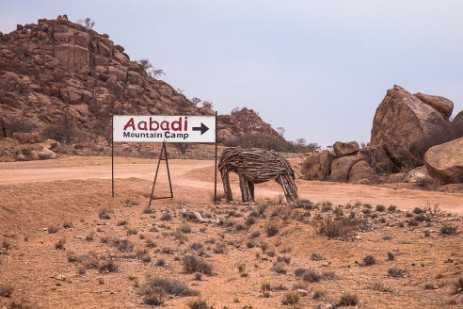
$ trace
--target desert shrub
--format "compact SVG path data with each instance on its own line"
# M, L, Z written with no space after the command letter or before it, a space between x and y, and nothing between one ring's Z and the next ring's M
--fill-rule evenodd
M382 292L383 293L393 293L394 291L390 288L386 287L383 283L377 282L373 284L372 283L371 289Z
M199 299L197 300L193 300L187 303L188 308L193 309L211 309L214 307L209 306L206 301Z
M114 272L118 270L118 267L112 259L107 259L109 260L104 259L106 260L101 260L98 262L97 269L100 273L107 273Z
M79 259L75 252L72 251L68 251L67 254L67 261L73 263L75 263L79 261Z
M413 213L417 214L421 214L426 212L421 208L417 207L416 207L415 207L413 211Z
M263 282L261 285L261 291L271 291L271 284L267 282Z
M106 209L101 209L99 212L99 218L102 219L108 220L112 218L111 217L114 213L114 211Z
M330 239L334 238L341 239L345 240L352 236L353 233L356 229L365 224L365 221L359 219L353 218L346 218L344 217L337 220L328 217L323 220L320 224L318 232L323 235L327 236Z
M394 205L389 205L388 210L388 211L392 212L396 211L397 207Z
M454 285L454 292L453 290L452 294L458 294L463 293L463 278L460 278Z
M160 259L158 260L153 264L156 266L162 267L166 265L166 263L164 259Z
M61 239L56 243L55 244L55 249L60 250L65 250L65 247L64 246L66 242L64 238L62 239Z
M123 226L128 224L127 220L121 220L119 221L118 221L116 225L119 226Z
M134 235L138 234L138 230L137 229L129 228L127 231L127 235Z
M282 299L282 304L285 305L294 305L298 303L300 299L299 295L296 293L298 292L290 291L286 293L285 293Z
M163 247L161 251L163 254L167 254L171 255L175 252L174 251L172 248L168 247Z
M388 269L388 275L391 277L397 278L401 277L405 277L408 273L408 271L407 270L395 267Z
M250 234L249 238L252 239L254 239L260 236L260 232L258 231L254 231Z
M243 148L260 148L264 149L277 151L282 152L295 152L298 150L296 146L290 142L281 137L271 137L266 135L255 133L247 133L230 140L226 142L226 147L234 147L239 146Z
M111 241L111 245L115 247L121 252L130 252L133 250L134 246L134 244L130 241L126 239L112 239Z
M302 268L298 268L294 270L294 275L297 277L302 277L302 275L309 269Z
M10 298L13 293L14 289L13 285L12 285L8 283L3 283L1 284L0 285L0 296Z
M310 200L306 199L302 199L300 200L296 200L298 201L291 206L293 208L302 208L306 210L310 210L314 208L314 205Z
M160 218L160 220L164 221L168 221L172 220L172 215L169 213L164 213Z
M62 226L63 226L64 229L68 229L73 227L73 224L70 222L64 222Z
M427 290L434 290L438 289L438 285L437 287L436 285L427 283L426 285L425 283L424 289Z
M321 276L322 279L327 280L333 280L337 279L337 277L335 273L333 272L323 272Z
M192 231L191 227L188 225L183 225L178 229L182 232L185 233L191 233Z
M272 267L272 270L279 274L286 274L287 272L286 267L286 263L282 262L275 262Z
M213 252L217 254L224 254L226 250L226 246L223 244L218 244L213 248Z
M387 254L388 258L388 261L392 261L395 260L395 256L392 252L388 252Z
M302 280L305 281L313 283L315 282L319 282L321 278L321 275L317 272L316 271L311 269L307 269L302 275Z
M56 226L49 226L47 229L48 233L50 234L54 234L58 232L59 228Z
M188 286L181 282L180 281L162 278L153 278L146 281L144 285L144 289L152 290L156 290L162 293L177 296L192 296L199 294L195 291L191 290Z
M341 295L340 299L338 303L338 306L356 306L358 303L358 297L354 294L346 293L342 295Z
M143 210L143 214L154 214L156 211L154 209L150 208L146 207L148 208L144 208Z
M99 259L95 252L91 251L86 254L79 256L78 259L79 263L81 263L82 267L85 273L85 269L96 269L98 266Z
M58 141L62 143L70 143L77 137L79 132L76 128L75 124L66 113L64 117L53 124L48 125L42 132L43 136L48 139L52 139Z
M445 224L447 225L442 226L440 230L442 235L452 235L456 234L457 230L458 229L454 226L452 226Z
M419 214L418 214L414 216L414 220L418 222L425 222L423 221L430 222L431 220L431 218L426 215L427 214L421 213Z
M202 273L208 275L212 275L212 264L201 258L197 256L193 255L187 255L182 258L183 269L185 273L195 273L197 272Z
M363 260L364 265L369 266L376 264L376 260L372 255L368 255L364 257Z
M156 288L144 287L142 290L141 294L143 295L143 300L145 304L153 306L162 306L164 303L165 293L164 293L160 290Z
M271 237L277 235L279 231L278 227L277 227L273 225L268 225L270 226L267 226L265 230L268 237Z
M85 238L85 240L89 242L92 241L93 241L94 237L94 235L95 234L92 233L88 234Z
M234 228L237 232L246 230L246 228L243 224L239 223L237 224L236 224Z
M246 226L250 227L252 225L256 223L256 221L255 217L252 216L248 216L245 221L246 222L244 222Z
M380 204L376 205L376 209L375 207L376 211L382 212L385 211L385 206Z
M313 295L312 298L316 300L318 300L322 298L323 296L324 298L325 292L323 291L315 290Z
M324 259L321 254L317 253L312 253L310 259L314 261L319 261Z
M37 125L26 117L12 116L7 123L7 129L11 130L13 132L20 132L29 133L34 131L37 129Z

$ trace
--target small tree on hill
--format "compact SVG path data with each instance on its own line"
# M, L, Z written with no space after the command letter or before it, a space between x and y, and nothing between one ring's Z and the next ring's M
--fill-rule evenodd
M76 22L79 24L89 29L93 29L93 28L95 24L95 23L92 19L87 17L88 18L82 19L80 19Z

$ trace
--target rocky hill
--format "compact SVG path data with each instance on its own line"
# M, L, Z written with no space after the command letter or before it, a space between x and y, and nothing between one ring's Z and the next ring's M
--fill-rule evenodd
M93 30L72 22L65 15L53 20L40 19L37 24L18 25L16 30L7 34L0 33L0 138L3 142L0 155L0 160L37 158L37 151L45 144L35 145L33 150L22 151L21 146L42 143L49 139L57 140L66 144L84 143L88 142L109 144L111 131L110 126L111 114L156 115L186 114L191 115L213 115L214 111L209 107L198 107L168 84L151 76L142 62L130 60L123 47L114 43L107 34L99 34ZM224 142L234 136L247 133L258 133L274 137L280 136L252 110L243 109L231 115L221 115L218 120L219 142ZM57 147L55 142L53 147L48 143L45 148ZM35 152L35 157L28 155L31 151ZM43 159L51 153L45 151L48 155L42 154ZM4 146L8 139L10 147Z

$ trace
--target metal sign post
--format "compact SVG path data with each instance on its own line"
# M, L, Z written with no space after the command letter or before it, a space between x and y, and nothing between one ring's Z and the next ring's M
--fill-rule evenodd
M150 196L148 207L149 209L151 206L151 202L152 200L161 199L166 199L173 198L173 193L171 181L170 172L168 161L168 158L166 144L164 141L161 151L157 166L155 175ZM166 164L168 179L170 192L170 196L162 197L156 197L152 194L154 194L156 182L159 170L160 164L163 159L166 163Z
M152 199L160 199L173 198L173 193L169 167L166 143L170 142L175 143L215 143L215 159L214 202L217 198L217 143L216 139L217 133L217 113L213 116L191 116L186 115L180 116L167 116L151 115L145 116L113 115L112 120L113 133L112 138L112 142L159 142L163 143L154 178L148 207L150 207ZM166 163L170 192L170 196L164 197L155 197L154 192L161 161L165 161ZM114 198L114 145L112 151L112 176L113 196Z

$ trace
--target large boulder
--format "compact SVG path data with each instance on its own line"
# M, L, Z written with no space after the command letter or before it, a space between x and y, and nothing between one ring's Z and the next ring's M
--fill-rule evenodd
M381 175L384 174L388 174L393 171L394 167L394 163L392 161L388 156L383 148L379 144L374 146L369 146L361 148L359 152L363 155L365 159L369 164L373 168L377 174Z
M403 180L403 182L416 184L420 186L426 186L435 185L436 181L430 176L426 167L424 166L420 166L408 172Z
M333 181L344 182L348 181L352 166L356 163L364 159L363 155L358 153L353 155L345 156L334 159L331 164L331 168L330 179Z
M325 180L329 178L330 173L330 169L331 163L335 157L329 150L324 150L320 152L313 152L308 154L305 159L302 165L301 173L304 175L304 179L311 180Z
M462 137L463 137L463 111L461 111L455 116L452 122L452 126L457 138Z
M356 141L346 142L340 142L338 141L333 145L333 149L337 157L339 157L348 155L356 153L359 149L359 145Z
M320 164L319 179L321 180L325 180L329 179L331 171L331 166L332 162L335 158L335 155L331 152L327 150L324 150L320 152Z
M395 86L388 90L387 94L377 109L374 117L370 145L381 145L388 155L399 168L412 168L422 165L424 153L431 147L451 140L455 137L450 121L444 117L440 112L399 86Z
M428 171L431 176L444 184L449 183L459 183L463 182L463 138L459 138L443 144L432 147L426 152L424 160Z
M353 183L372 184L376 184L380 182L380 178L376 173L374 169L369 165L367 161L363 160L361 160L354 164L351 169L349 175L349 182Z
M441 96L429 95L418 92L419 93L413 94L423 102L434 108L434 109L440 113L447 119L451 116L452 112L453 112L454 104L453 102Z
M320 170L320 153L318 152L310 152L305 158L302 164L301 171L303 178L307 180L311 180L318 179L318 174Z

